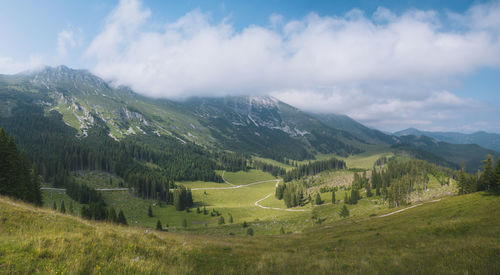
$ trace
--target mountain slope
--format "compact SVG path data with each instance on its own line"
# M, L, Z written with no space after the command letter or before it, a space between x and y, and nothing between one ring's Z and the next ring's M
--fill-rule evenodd
M331 114L310 114L325 124L333 128L345 131L350 133L355 136L359 137L369 142L377 144L393 144L398 140L393 137L375 129L372 129L365 126L351 118L345 115Z
M271 97L231 97L215 99L211 98L199 98L181 102L166 100L154 100L139 95L124 87L113 87L103 80L84 70L75 70L62 66L55 68L47 67L39 71L20 74L12 76L0 76L0 92L5 99L0 104L0 116L9 117L18 105L26 103L43 108L45 112L55 111L60 113L64 122L78 131L78 137L86 138L90 129L101 121L107 129L109 137L117 141L129 137L152 140L156 136L170 136L182 143L189 141L210 148L228 149L248 153L253 153L280 160L284 158L304 159L311 158L317 153L333 153L345 156L363 151L357 146L367 142L346 132L330 128L312 117ZM22 100L14 98L23 96Z
M455 168L459 168L463 162L465 164L468 171L474 173L482 166L482 160L486 159L487 154L491 154L496 158L500 157L500 153L492 150L485 149L475 144L453 144L436 140L426 136L421 136L407 135L399 137L399 143L394 145L393 148L398 149L402 149L410 151L414 149L422 150L422 151L427 152L427 156L435 157L446 160L448 162L455 164ZM442 165L449 166L444 163L441 163Z
M184 103L189 110L193 110L193 114L199 118L200 123L210 130L212 134L228 148L234 150L244 150L258 153L264 156L280 160L284 157L299 159L312 158L315 153L334 153L344 156L361 152L355 144L364 144L364 141L349 133L328 127L316 119L293 107L271 97L235 97L213 98L192 98Z
M467 134L454 132L439 132L421 131L412 127L407 129L393 133L397 136L412 135L419 136L424 135L435 139L441 141L457 144L476 144L482 147L500 152L500 134L489 133L482 131L476 132L471 134Z

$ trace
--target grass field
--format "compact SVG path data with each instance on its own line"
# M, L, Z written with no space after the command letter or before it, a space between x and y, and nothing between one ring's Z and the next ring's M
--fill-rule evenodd
M103 274L150 274L154 273L185 274L260 274L362 273L379 274L395 273L404 274L458 274L498 274L500 270L500 218L500 196L483 193L476 193L464 196L446 197L438 202L428 203L382 218L365 215L340 221L326 221L322 224L312 226L301 234L294 234L267 236L227 236L223 237L152 231L83 220L69 215L63 215L51 210L37 208L0 197L0 273Z
M230 183L203 182L199 181L191 182L176 182L192 189L195 206L189 211L176 211L172 205L160 204L153 200L147 200L136 197L127 191L102 191L103 196L108 205L118 210L123 210L127 218L129 225L148 228L155 228L158 220L170 231L185 231L198 234L217 235L246 235L246 229L241 226L244 221L250 224L255 228L255 235L267 235L278 234L282 227L288 232L301 232L313 226L311 218L313 206L309 204L287 211L283 200L277 200L274 195L276 179L268 173L253 169L246 172L224 172L224 178ZM352 182L353 172L349 171L326 171L309 179L311 187L307 191L314 197L322 186L348 186ZM378 197L367 198L362 190L362 198L357 205L349 206L351 216L356 217L379 213L389 207ZM322 220L331 222L340 220L339 213L342 203L331 204L331 192L321 193L324 205L314 206L315 212ZM99 173L89 173L83 175L79 180L97 188L114 187L121 181L117 178L110 178L109 174ZM428 200L439 196L455 194L454 185L441 187L437 179L430 177L430 190L423 195L411 197L413 201L422 200ZM71 199L61 191L44 190L44 206L50 209L55 201L60 208L60 204L63 199L67 209ZM336 192L336 199L341 202L346 192L342 189ZM225 224L219 225L219 216L211 214L212 210L216 211L225 219ZM79 214L80 205L73 201L75 213ZM150 205L153 210L154 217L148 217L147 212ZM203 214L196 211L198 207L202 210L206 207L208 214ZM280 209L266 209L255 205L258 200L260 206ZM187 220L187 227L183 227L183 220ZM231 215L234 223L229 222ZM306 211L295 211L302 208ZM221 175L224 171L218 171ZM261 182L256 184L250 183Z

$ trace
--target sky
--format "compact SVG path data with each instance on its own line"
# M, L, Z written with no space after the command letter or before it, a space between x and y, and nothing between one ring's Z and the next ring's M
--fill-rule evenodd
M117 85L127 85L139 93L156 98L180 100L193 96L270 95L303 110L311 112L345 114L370 127L390 132L412 127L423 130L470 132L481 130L500 133L500 1L432 1L428 0L386 1L355 0L351 1L299 1L293 0L221 1L213 0L157 1L123 0L119 1L5 0L0 11L0 74L9 74L63 64L76 69L86 69Z

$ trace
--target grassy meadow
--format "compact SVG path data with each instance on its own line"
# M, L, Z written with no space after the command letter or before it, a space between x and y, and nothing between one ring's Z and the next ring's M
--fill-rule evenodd
M500 239L500 221L497 215L500 211L500 196L482 192L461 196L444 197L440 201L427 203L390 216L380 217L366 214L337 221L329 221L311 226L302 233L267 236L216 236L156 231L84 220L47 209L37 208L4 197L0 198L0 273L97 274L232 274L349 273L382 274L393 273L416 274L447 274L451 273L496 274L500 271Z

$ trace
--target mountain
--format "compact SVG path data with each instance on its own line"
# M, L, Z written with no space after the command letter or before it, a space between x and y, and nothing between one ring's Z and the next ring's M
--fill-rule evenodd
M39 167L52 177L57 173L59 164L71 170L75 167L104 167L112 173L127 167L137 173L151 173L151 167L158 165L176 179L207 179L220 180L213 172L214 153L228 150L249 155L256 155L281 161L286 158L298 160L311 159L318 153L346 156L361 153L371 148L394 145L393 150L412 151L413 155L447 166L458 168L463 160L469 169L477 169L485 156L493 151L470 145L455 145L430 139L405 136L395 137L367 127L344 115L326 114L309 114L269 96L231 96L215 98L193 98L183 101L174 101L166 99L152 99L138 94L126 87L116 87L87 71L58 66L14 75L0 75L0 125L15 137L21 147L42 162L51 161L50 168ZM128 149L141 168L118 165L125 157L119 157L120 146ZM64 150L75 152L73 163L68 164ZM193 178L188 177L194 161L199 173ZM170 165L172 158L183 160L174 166ZM88 160L98 157L97 164L90 165ZM57 158L49 154L58 150L61 155ZM57 144L65 144L66 148L57 148ZM124 177L129 174L126 169L122 171ZM75 148L76 144L84 148Z
M421 131L412 127L407 129L393 133L397 136L411 135L420 136L424 135L435 139L441 141L457 144L476 144L482 147L500 152L500 134L493 133L489 133L482 131L476 132L471 134L467 134L454 132L439 132Z
M392 144L398 141L392 135L384 133L378 130L369 128L365 126L351 118L345 115L335 114L311 114L311 115L330 127L351 133L353 135L361 138L371 143L378 144Z
M426 136L404 135L399 138L399 142L391 147L394 149L410 151L416 156L444 166L455 168L459 168L464 162L468 171L474 173L481 167L483 161L489 153L496 158L500 157L500 153L495 151L483 148L475 144L453 144L440 141Z
M65 66L47 67L35 72L28 72L10 76L4 75L0 76L0 118L6 119L15 115L20 106L41 108L46 115L54 111L60 114L64 123L75 130L78 138L87 138L90 130L97 125L102 125L109 137L116 141L133 138L147 141L151 146L155 146L154 138L164 136L174 138L180 143L190 142L204 147L255 154L279 160L286 158L302 160L314 158L316 153L333 153L344 156L363 152L361 148L370 142L348 132L330 127L313 117L272 97L250 97L194 98L181 102L163 99L155 100L137 94L126 87L114 87L105 81L85 70L75 70Z

